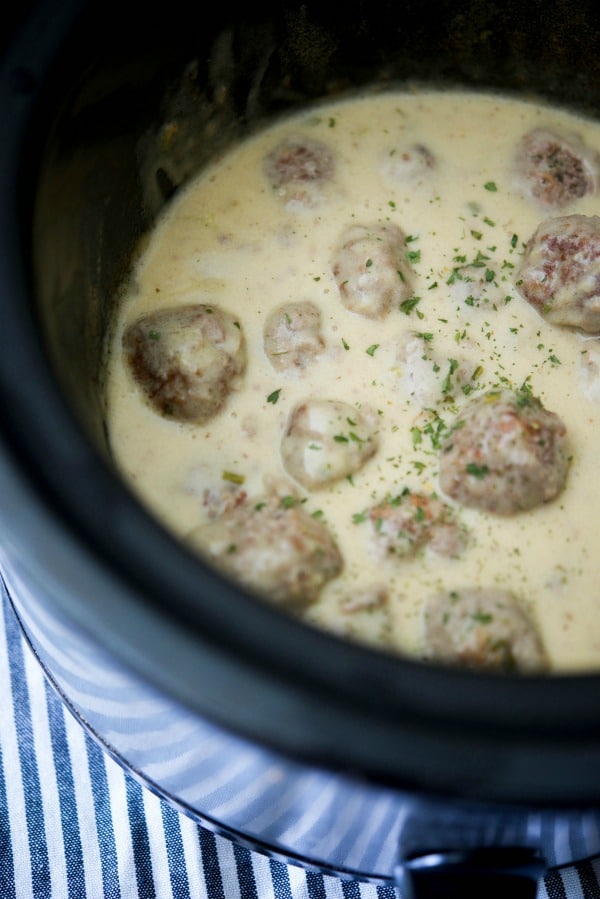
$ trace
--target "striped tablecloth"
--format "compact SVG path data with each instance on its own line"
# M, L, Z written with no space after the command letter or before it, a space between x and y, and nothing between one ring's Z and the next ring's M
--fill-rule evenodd
M348 881L285 864L239 846L201 826L167 804L128 774L87 735L46 681L39 664L22 637L15 619L3 596L0 608L0 899L186 899L191 896L212 899L402 899L394 888ZM548 874L538 891L538 899L600 899L600 859Z

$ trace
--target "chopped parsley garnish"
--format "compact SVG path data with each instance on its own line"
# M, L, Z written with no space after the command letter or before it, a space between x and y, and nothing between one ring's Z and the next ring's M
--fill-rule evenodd
M473 463L467 463L465 470L470 474L478 479L482 479L486 477L489 472L489 468L486 464L480 465Z
M277 403L279 399L282 388L280 388L275 390L267 396L267 402L273 404L273 405Z
M484 184L484 187L487 191L492 192L497 192L498 189L496 183L492 181L489 181Z
M366 353L371 356L374 356L375 352L379 348L379 344L372 344L371 346L367 348Z
M416 296L412 296L401 303L399 308L404 314L409 315L412 311L419 303L421 298Z

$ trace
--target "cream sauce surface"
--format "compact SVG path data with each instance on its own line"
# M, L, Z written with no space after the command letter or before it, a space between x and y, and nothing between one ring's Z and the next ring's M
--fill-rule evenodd
M235 483L250 496L260 496L272 480L305 499L306 510L323 517L344 556L344 568L304 616L311 624L419 656L423 640L422 605L432 593L467 586L500 587L513 591L533 614L555 671L600 667L597 529L600 500L597 453L600 430L600 358L597 341L547 323L518 293L513 280L525 243L547 214L516 188L511 168L517 143L533 127L549 127L580 135L587 145L600 151L600 126L565 111L507 98L461 92L389 92L345 99L279 122L229 152L178 194L149 238L119 308L108 365L107 411L111 445L117 465L136 494L167 527L182 538L206 519L205 494ZM471 395L499 385L518 387L524 383L566 424L573 456L565 490L551 503L506 518L455 507L470 539L458 559L422 552L410 559L375 556L365 530L364 511L374 503L407 487L416 492L439 492L437 439ZM169 420L151 410L124 364L121 343L123 329L142 314L186 303L215 303L238 318L246 337L248 362L243 382L214 419L200 427ZM356 474L325 488L307 491L291 480L281 463L280 444L292 408L308 397L325 397L376 410L379 450ZM406 235L414 301L392 309L383 320L371 320L343 308L331 269L331 254L342 230L350 223L397 223ZM320 202L308 209L286 205L265 179L263 159L288 133L326 142L335 153L335 173ZM305 299L320 307L326 349L309 368L292 374L275 371L263 351L263 325L274 306ZM436 161L432 168L410 170L396 160L414 146L426 147ZM473 261L484 275L482 295L471 300L471 287L455 273ZM586 195L557 214L598 212L598 198ZM466 392L454 379L457 361L468 374ZM360 600L387 595L385 604ZM402 349L412 340L412 358Z

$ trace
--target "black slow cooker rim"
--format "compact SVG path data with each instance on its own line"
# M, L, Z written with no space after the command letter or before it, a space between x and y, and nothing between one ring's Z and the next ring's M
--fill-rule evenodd
M231 666L243 658L246 669L285 687L309 715L313 703L329 705L347 717L347 732L339 737L345 743L335 758L329 756L330 745L313 734L312 745L320 763L340 765L404 785L407 781L402 753L390 760L390 747L401 747L407 726L438 735L441 754L448 735L466 747L492 746L499 741L540 757L540 769L534 776L538 801L543 801L545 775L550 798L557 766L543 773L543 748L551 743L555 750L585 749L590 769L571 776L580 802L595 802L589 772L600 760L599 673L537 676L501 676L446 669L378 652L310 628L241 591L201 563L162 529L134 498L85 435L60 390L42 344L33 302L29 263L33 184L22 177L25 167L40 150L32 147L31 121L36 109L36 89L67 25L62 21L42 35L26 30L7 56L2 82L5 134L0 148L2 269L0 273L4 344L0 360L0 433L17 477L36 493L41 509L48 512L74 546L91 556L100 567L107 565L135 600L130 611L135 616L140 597L153 618L193 633L214 645ZM281 734L271 719L267 729L257 715L249 736L256 740L268 729L275 747L293 751L281 721ZM96 606L90 628L101 639L108 639L115 621L102 620L102 609ZM373 762L374 743L380 742L387 763L379 772ZM224 726L249 730L247 721L226 720ZM494 798L516 798L506 784ZM157 665L153 680L160 689L166 684ZM159 645L144 650L160 659ZM199 593L196 585L201 578L207 589ZM136 667L133 655L122 660ZM450 774L446 789L453 791Z

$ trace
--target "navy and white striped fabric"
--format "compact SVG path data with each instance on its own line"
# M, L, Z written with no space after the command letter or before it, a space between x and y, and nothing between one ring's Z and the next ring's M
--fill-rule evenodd
M127 773L88 736L50 687L36 659L23 638L13 613L4 599L0 608L0 899L172 899L395 899L403 899L393 887L360 883L310 871L258 854L206 829L161 800ZM600 899L600 859L549 873L539 888L538 899Z

